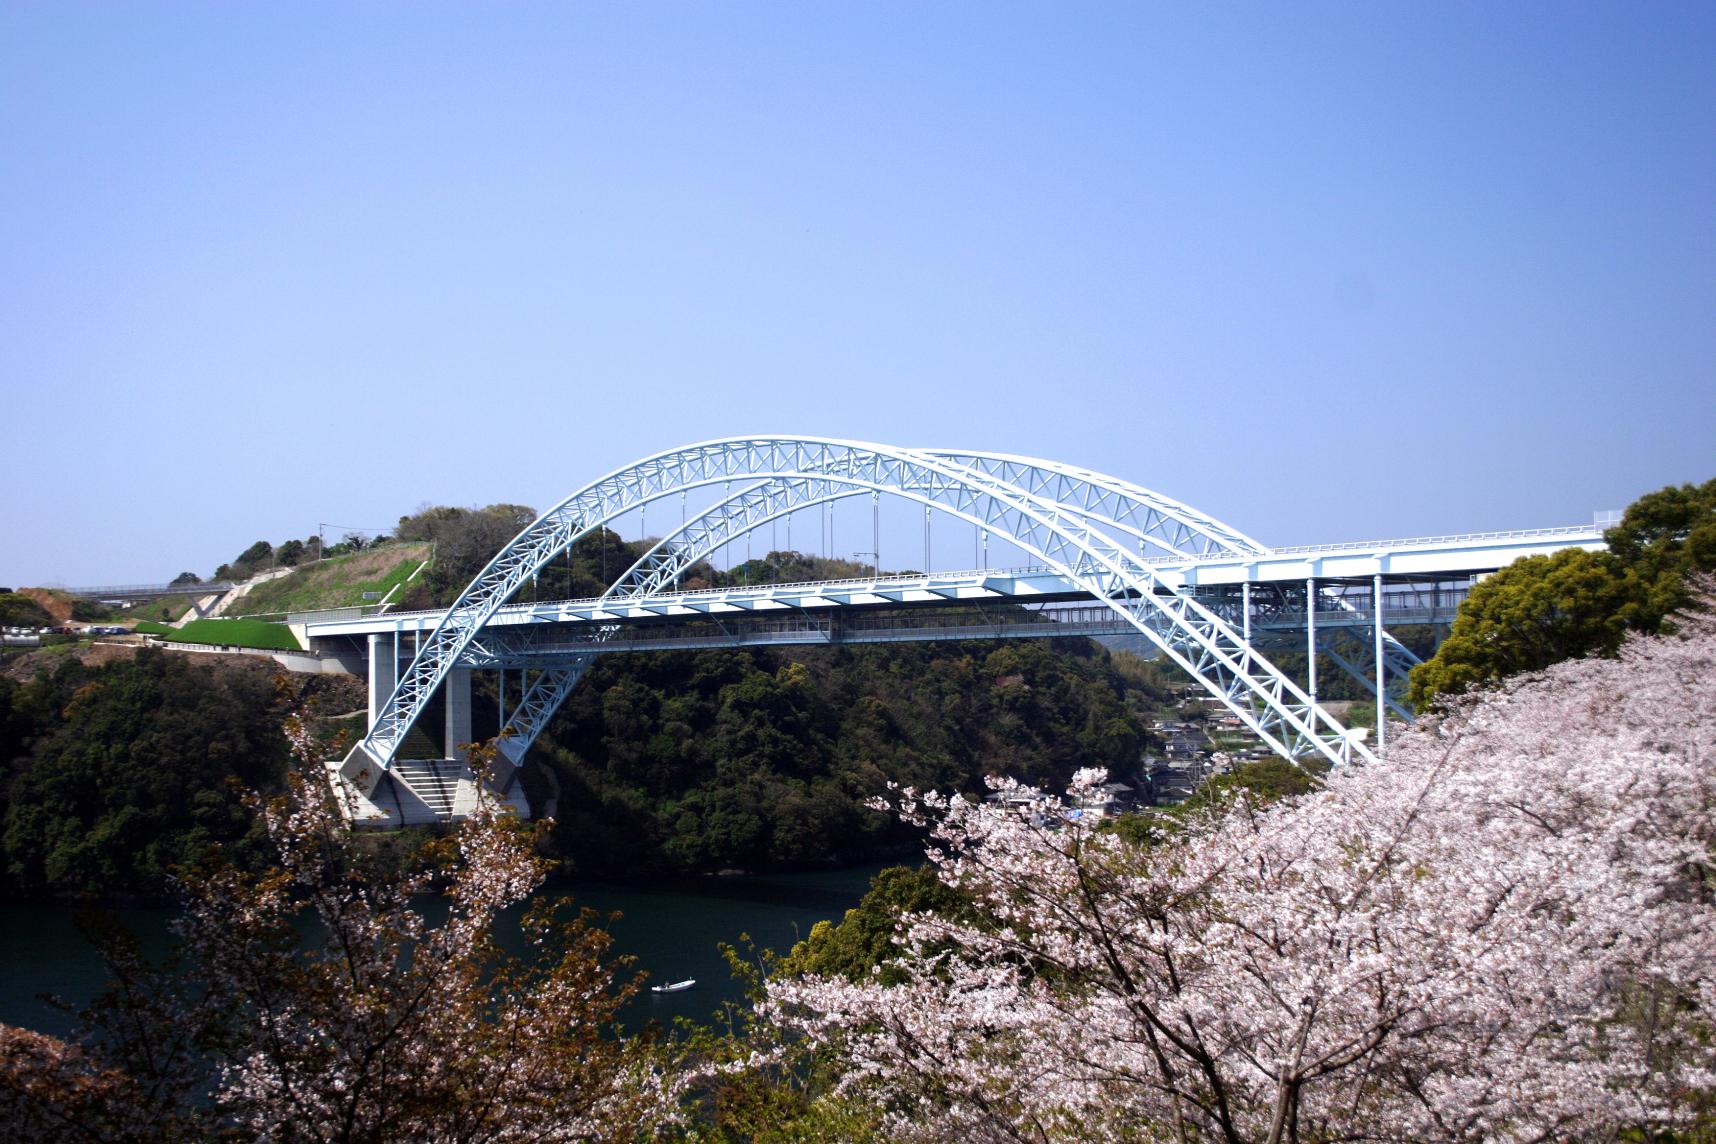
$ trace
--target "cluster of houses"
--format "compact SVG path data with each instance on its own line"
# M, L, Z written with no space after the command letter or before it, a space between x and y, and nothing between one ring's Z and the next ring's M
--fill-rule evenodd
M1142 761L1140 775L1148 796L1140 805L1169 805L1186 800L1215 772L1216 762L1212 761L1213 749L1205 730L1199 724L1187 721L1156 720L1151 726L1155 736L1162 741L1162 755L1146 755Z
M987 796L987 801L1009 807L1036 826L1051 826L1061 822L1093 823L1108 815L1121 813L1136 808L1137 787L1118 781L1109 783L1069 806L1050 808L1050 794L1029 788L994 791Z

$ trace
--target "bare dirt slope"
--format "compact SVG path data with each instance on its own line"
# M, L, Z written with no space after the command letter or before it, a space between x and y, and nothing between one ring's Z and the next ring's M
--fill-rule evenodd
M17 592L33 600L52 616L56 625L63 625L70 622L73 602L72 597L43 588L18 588Z

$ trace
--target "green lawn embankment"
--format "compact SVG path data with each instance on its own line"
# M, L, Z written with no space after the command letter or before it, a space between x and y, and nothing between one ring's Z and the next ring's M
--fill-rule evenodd
M257 620L216 618L195 620L178 629L157 622L145 621L135 625L135 631L175 642L231 646L275 650L303 650L297 639L287 625Z
M243 616L274 615L375 603L393 587L406 581L430 555L430 544L417 542L384 545L370 550L299 566L289 575L257 586L230 606L233 613ZM377 593L377 600L364 600L365 593Z

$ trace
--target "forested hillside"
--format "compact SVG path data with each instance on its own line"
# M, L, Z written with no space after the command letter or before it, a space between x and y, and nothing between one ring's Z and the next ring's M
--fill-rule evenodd
M1171 696L1169 677L1133 659L1124 675L1107 652L1082 639L1046 641L934 643L787 652L711 651L611 656L599 661L536 746L527 788L539 806L558 785L556 845L582 871L755 869L857 860L908 837L886 818L864 807L889 784L980 791L984 775L1001 774L1048 786L1065 783L1079 766L1102 766L1128 778L1136 771L1146 735L1147 713Z
M610 657L593 670L537 745L524 775L536 806L557 800L553 847L567 869L610 876L822 865L867 857L909 838L896 824L862 806L890 782L976 790L988 772L1056 785L1082 764L1135 769L1151 703L1169 699L1168 683L1136 659L1122 673L1110 655L1084 640L927 645L795 653L715 651ZM288 706L317 694L329 715L362 708L361 680L335 676L281 676L263 659L233 658L213 667L173 653L143 650L134 657L94 667L70 658L24 682L0 676L0 895L8 897L150 896L163 891L170 868L199 858L213 842L228 844L241 864L249 858L256 828L242 790L278 791L288 763L281 723Z
M285 778L288 750L279 727L288 708L315 692L332 692L339 703L362 702L354 680L327 675L278 678L267 661L239 657L213 665L163 651L143 649L133 657L94 667L68 657L23 684L0 674L0 893L7 897L118 897L158 895L171 867L200 859L212 843L226 844L241 863L252 857L257 827L243 800L243 790L276 791Z

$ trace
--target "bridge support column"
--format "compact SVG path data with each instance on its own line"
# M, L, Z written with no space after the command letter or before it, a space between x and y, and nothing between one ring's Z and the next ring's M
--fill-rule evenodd
M1307 578L1306 583L1307 676L1307 695L1313 707L1317 705L1317 687L1316 664L1317 655L1316 630L1316 601L1315 578Z
M1373 629L1377 700L1376 707L1376 744L1378 756L1382 753L1385 745L1386 725L1388 710L1386 699L1386 672L1384 647L1383 586L1382 577L1379 572L1373 576Z
M472 712L471 669L467 667L453 667L449 672L443 684L445 713L444 735L447 757L464 761L468 756L462 745L472 741Z
M397 635L389 633L371 633L369 637L368 689L369 695L369 728L373 731L397 684L398 662Z

